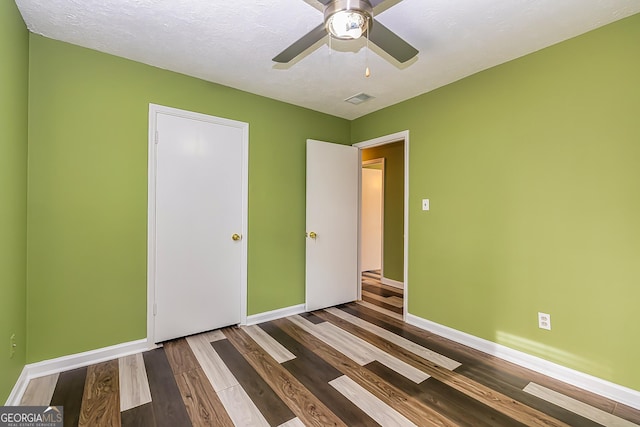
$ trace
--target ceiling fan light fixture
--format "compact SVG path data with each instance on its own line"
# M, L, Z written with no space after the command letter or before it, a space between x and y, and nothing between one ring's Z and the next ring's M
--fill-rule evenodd
M368 0L335 0L326 7L324 12L325 18L325 27L327 31L332 37L343 40L350 40L357 39L367 32L373 19L372 7Z

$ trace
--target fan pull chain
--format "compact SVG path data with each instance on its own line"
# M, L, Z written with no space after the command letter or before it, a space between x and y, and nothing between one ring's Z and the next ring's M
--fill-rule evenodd
M366 43L365 60L366 64L365 73L365 78L367 78L371 76L370 70L368 64L369 62L368 57L369 59L369 38L370 22L367 22Z

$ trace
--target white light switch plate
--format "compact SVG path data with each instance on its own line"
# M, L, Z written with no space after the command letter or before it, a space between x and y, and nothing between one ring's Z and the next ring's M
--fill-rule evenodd
M422 202L422 210L425 211L429 211L430 207L430 204L429 199L423 199Z

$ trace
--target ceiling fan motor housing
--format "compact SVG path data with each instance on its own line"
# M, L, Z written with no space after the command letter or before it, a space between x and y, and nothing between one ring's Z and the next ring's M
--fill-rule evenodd
M339 39L348 40L358 38L350 35L338 36L330 28L333 19L339 14L343 12L354 12L360 15L366 22L365 27L367 32L369 31L373 22L373 9L371 3L367 0L334 0L325 7L324 16L325 27L328 33Z

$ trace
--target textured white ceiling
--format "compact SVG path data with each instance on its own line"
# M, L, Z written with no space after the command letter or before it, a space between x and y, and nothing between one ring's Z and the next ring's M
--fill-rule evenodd
M352 119L432 90L477 72L570 38L640 11L640 0L388 0L376 9L376 19L421 51L417 57L401 65L371 44L368 56L365 40L346 42L332 41L332 50L327 37L289 64L276 64L270 59L322 21L321 4L313 0L15 0L29 29L34 33L174 71L345 118ZM371 94L375 98L359 105L347 104L344 99L361 92ZM371 71L371 78L363 77L367 61Z

